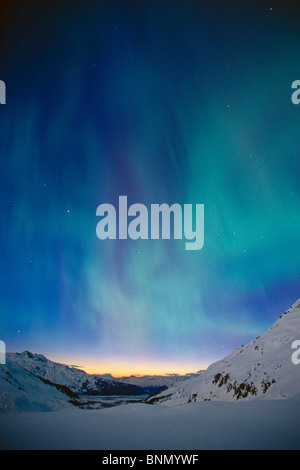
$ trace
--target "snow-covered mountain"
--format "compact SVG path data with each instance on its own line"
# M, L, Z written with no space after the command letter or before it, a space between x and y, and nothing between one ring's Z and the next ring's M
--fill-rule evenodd
M83 399L80 395L95 395L99 396L116 395L141 395L145 393L142 387L113 380L109 380L97 375L90 375L81 370L48 360L45 356L26 351L22 353L7 353L6 358L6 364L0 365L0 412L21 411L54 411L63 408L92 403Z
M144 393L143 388L115 380L106 379L99 375L92 375L88 374L82 370L62 364L51 361L41 354L34 354L28 351L20 353L7 353L7 365L9 366L13 364L17 365L35 376L55 384L59 384L67 387L76 394L99 395L138 395Z
M291 308L281 315L277 321L261 335L245 346L240 347L227 357L213 364L202 374L198 377L189 379L170 388L148 399L148 403L154 403L172 406L180 404L201 401L226 401L272 399L290 399L300 395L300 365L293 364L292 359L293 350L292 343L296 340L300 340L300 298Z
M76 395L66 387L42 380L15 362L9 360L5 365L0 365L0 412L40 411L54 411L73 406L71 401L76 399Z

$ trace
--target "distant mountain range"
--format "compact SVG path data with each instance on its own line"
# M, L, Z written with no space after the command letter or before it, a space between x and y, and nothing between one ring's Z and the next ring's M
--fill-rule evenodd
M300 298L291 308L278 318L276 322L261 335L245 346L240 347L227 357L213 364L202 375L177 384L160 393L148 398L147 402L171 406L200 401L225 401L232 402L240 400L285 399L300 398L300 365L293 364L292 359L293 350L292 343L296 340L300 340Z
M169 374L165 376L159 375L155 375L133 376L135 375L121 377L116 379L112 376L108 374L101 377L106 378L113 380L116 380L124 383L138 386L143 388L144 392L149 394L157 391L158 390L162 390L172 386L177 383L188 379L193 377L197 377L205 371L201 370L195 373L189 373L185 375Z

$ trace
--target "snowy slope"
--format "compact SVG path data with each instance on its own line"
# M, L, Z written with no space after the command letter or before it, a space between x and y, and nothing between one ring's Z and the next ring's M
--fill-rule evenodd
M41 354L33 354L27 351L21 353L7 353L7 364L15 364L34 375L58 384L64 385L77 394L100 395L137 395L145 393L141 388L131 384L127 384L114 380L108 380L98 375L91 375L81 370L51 361Z
M287 399L295 397L300 394L300 365L293 365L291 358L293 351L291 347L294 340L300 340L300 299L286 312L263 334L245 346L239 348L226 358L213 364L201 375L174 386L149 399L148 403L160 403L170 406L199 401L227 401L267 399Z
M54 411L74 406L69 402L76 397L69 390L61 388L54 385L47 384L14 362L8 361L6 365L0 365L0 413L7 412L34 411Z

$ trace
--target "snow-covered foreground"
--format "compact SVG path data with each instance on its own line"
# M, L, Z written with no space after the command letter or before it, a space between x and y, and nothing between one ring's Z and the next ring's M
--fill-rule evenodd
M201 402L173 407L158 406L143 404L122 405L115 408L88 411L70 409L54 412L35 412L0 415L0 449L89 449L112 450L191 450L214 449L300 449L300 400L257 401L232 403L216 402Z

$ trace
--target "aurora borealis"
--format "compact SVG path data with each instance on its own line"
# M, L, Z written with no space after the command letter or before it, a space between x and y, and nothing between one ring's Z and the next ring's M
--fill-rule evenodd
M8 104L0 106L1 255L0 260L0 337L11 351L29 350L42 353L51 359L84 366L88 372L141 373L191 372L202 368L260 334L291 304L299 298L300 171L299 162L300 141L299 137L300 107L291 103L292 81L300 80L299 51L299 9L296 2L261 2L145 1L1 1L2 47L0 78L6 82ZM201 251L185 251L180 240L99 240L96 235L96 208L103 203L117 204L120 195L127 195L129 204L205 204L205 244Z

